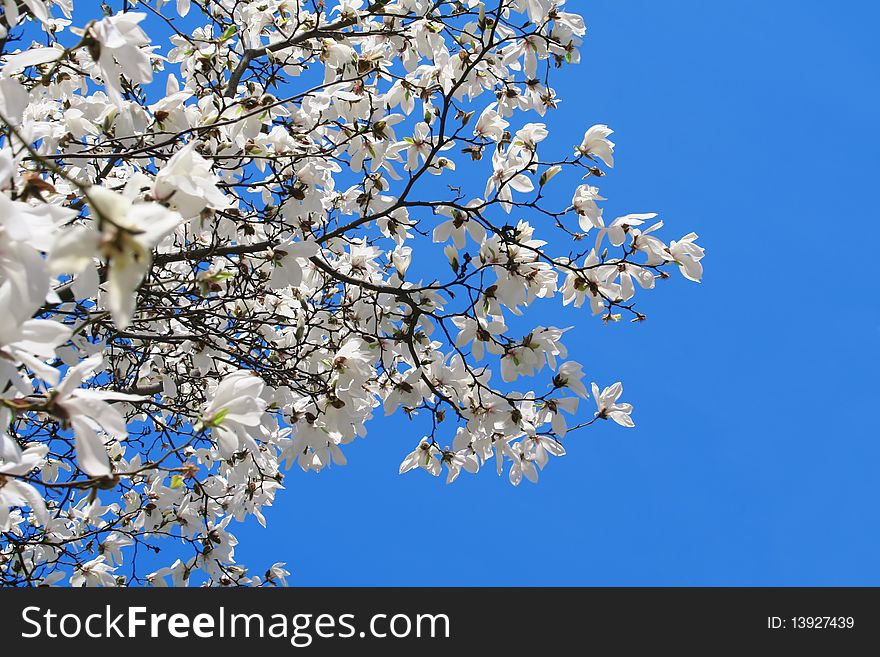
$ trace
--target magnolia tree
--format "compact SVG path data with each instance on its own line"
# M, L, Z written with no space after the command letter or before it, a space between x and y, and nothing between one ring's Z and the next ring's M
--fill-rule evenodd
M0 18L0 378L0 582L6 585L277 585L288 574L280 562L258 575L236 563L234 525L253 516L262 524L289 468L315 472L346 463L345 449L376 416L404 413L414 421L415 440L400 439L401 473L419 469L450 482L488 467L517 485L563 455L565 433L605 420L633 427L620 382L591 383L579 363L567 360L563 328L534 324L532 306L560 303L613 322L644 319L633 298L673 272L699 281L703 252L692 233L666 243L653 213L606 218L598 181L614 163L607 125L581 126L557 153L544 122L560 101L549 82L554 69L578 63L585 22L558 0L330 0L132 0L74 8L71 0L5 0Z

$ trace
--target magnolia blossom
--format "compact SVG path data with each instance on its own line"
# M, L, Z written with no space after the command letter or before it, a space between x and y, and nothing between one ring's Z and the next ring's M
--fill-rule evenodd
M57 370L49 364L55 355L57 348L68 340L72 333L70 328L52 320L32 319L19 323L13 314L0 315L0 381L4 386L10 383L23 395L29 394L33 386L31 378L22 367L24 365L43 379L52 383L57 382L58 374Z
M216 387L210 401L202 408L202 420L206 426L210 427L212 435L216 441L221 454L225 459L242 447L254 450L258 449L253 434L260 425L267 404L260 396L263 390L264 384L262 380L248 372L240 370L225 376Z
M81 383L99 371L104 359L99 353L84 360L69 370L63 380L52 390L51 397L52 406L73 430L78 466L90 477L102 477L110 475L112 471L105 443L104 436L120 441L126 440L128 433L125 417L107 401L141 401L143 396L105 390L80 388Z
M472 474L476 474L479 471L480 465L479 459L476 454L472 449L468 448L456 452L447 450L442 453L441 460L442 465L447 468L447 474L446 483L451 484L456 480L462 471L466 471Z
M442 468L441 462L438 458L441 454L440 450L426 439L424 437L417 447L410 453L405 458L400 465L399 469L400 475L417 468L423 469L435 476L439 476Z
M273 249L273 266L270 283L273 289L291 286L298 287L303 280L304 264L306 260L319 252L319 246L313 242L300 241L289 243Z
M595 416L601 419L612 419L618 424L627 427L633 427L635 426L630 416L632 409L632 405L627 403L622 404L616 403L623 391L622 383L618 382L611 386L604 388L600 393L599 388L595 382L591 384L592 393L597 405L598 409Z
M578 363L573 361L569 361L561 365L554 379L554 383L557 387L570 389L576 394L583 398L587 398L587 392L582 380L584 377L583 367Z
M277 585L287 586L286 577L290 576L290 572L283 567L287 564L281 562L276 562L266 572L265 579L272 584Z
M94 217L88 225L76 227L62 233L53 248L50 261L54 272L79 273L91 264L93 257L99 253L107 265L108 306L118 327L123 329L128 326L135 309L135 291L151 267L153 248L181 222L180 216L155 203L135 203L124 195L95 185L88 190L88 200L94 212Z
M430 127L427 123L419 122L414 128L412 137L405 138L404 141L399 143L398 148L405 152L405 159L406 163L404 168L409 171L413 171L417 169L420 163L424 163L435 147L435 141L430 134Z
M49 23L49 12L45 0L23 0L22 3L37 19L43 23ZM20 16L18 3L9 1L4 4L5 17L8 25L13 26L20 21Z
M466 242L466 236L470 236L475 243L480 244L485 240L486 234L485 228L476 220L456 212L452 218L438 225L433 232L433 242L445 242L451 238L456 248L460 250L465 248Z
M89 35L95 40L90 49L108 93L115 102L122 103L120 74L124 74L128 79L137 84L148 83L152 80L152 66L149 50L143 47L150 45L150 40L138 24L146 18L146 12L119 12L91 24Z
M598 188L588 185L582 185L577 188L572 203L575 212L580 216L579 221L579 226L584 233L588 232L594 227L600 228L604 227L602 219L602 210L595 202L605 198L600 196Z
M76 572L70 577L70 587L84 587L112 586L117 582L114 573L115 569L111 564L107 563L106 557L102 555L76 567Z
M535 457L528 453L521 442L511 445L507 445L507 454L511 460L511 465L509 471L509 479L511 484L518 486L521 482L524 475L531 483L537 483L538 479L538 470Z
M704 249L694 243L698 236L694 233L690 233L678 241L673 240L670 244L669 251L684 277L692 281L697 282L701 280L703 268L700 262L704 255Z
M226 208L230 203L217 186L219 179L212 171L211 164L196 151L197 142L190 142L174 154L156 176L153 192L155 198L167 203L184 217L188 218L196 216L206 207L217 208Z
M463 317L455 317L452 321L460 330L455 343L459 347L470 344L475 358L482 361L486 351L496 355L504 353L504 349L498 341L493 339L493 335L502 335L507 329L505 324L490 317L475 320Z
M592 127L586 132L578 150L583 155L597 158L610 167L614 166L613 152L615 144L607 138L614 132L606 125L600 124Z
M560 442L545 436L536 436L530 436L525 440L526 448L531 456L530 460L536 464L539 469L543 469L549 462L551 456L561 457L567 453Z
M577 411L579 406L579 399L575 397L568 397L560 399L554 398L549 399L546 404L544 409L545 413L538 419L538 424L549 420L552 431L560 438L564 438L568 432L568 424L564 414L574 415ZM551 450L550 453L559 456L565 454L563 449L561 454ZM554 441L554 449L556 449L557 444L561 450L561 444Z
M576 308L582 306L585 300L589 301L593 314L597 314L603 311L609 301L613 301L620 298L620 285L614 282L615 269L607 267L601 267L599 258L595 250L591 250L579 271L570 272L562 289L564 305L572 303Z
M549 132L545 124L539 123L529 123L517 131L514 137L514 146L530 151L536 151L537 145L549 136Z
M495 109L494 104L487 107L481 114L474 128L473 135L480 137L496 142L500 141L504 135L505 129L509 126L509 122L503 119Z
M511 202L513 198L512 191L526 193L534 190L534 185L531 179L525 172L529 166L528 161L517 152L506 152L499 149L492 158L494 173L487 183L484 194L488 199L495 191L495 196L507 213L510 213L512 206Z
M626 240L626 235L634 228L643 224L647 221L656 217L656 213L647 213L645 214L631 214L616 218L613 222L606 227L602 226L602 229L597 237L597 247L603 238L606 234L609 241L613 246L622 246Z
M158 588L164 588L168 587L168 582L165 577L170 577L172 586L177 587L186 587L189 582L189 575L193 564L188 564L178 559L170 566L161 568L147 575L146 580L149 585Z
M11 525L10 508L24 506L31 507L38 522L44 525L49 522L49 515L43 498L34 486L19 478L30 474L44 462L49 447L45 445L34 445L22 451L5 432L0 433L0 532L10 531ZM0 426L8 426L10 419L10 412L4 408L0 410Z
M26 221L36 219L31 215L18 212L19 207L4 197L0 202L2 229L0 233L0 297L7 314L5 318L0 314L0 321L16 327L31 317L45 299L50 283L50 279L39 251L29 238Z

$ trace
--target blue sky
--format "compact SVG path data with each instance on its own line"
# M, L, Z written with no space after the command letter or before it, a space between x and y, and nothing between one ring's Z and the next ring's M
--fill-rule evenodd
M616 130L617 166L601 183L609 213L659 211L673 237L693 229L707 249L705 280L700 286L677 280L642 298L650 319L643 325L605 326L584 316L567 342L572 354L600 381L624 380L627 399L635 404L636 430L603 425L567 440L569 456L550 465L537 486L511 487L492 473L462 477L453 487L420 473L397 476L397 464L418 438L405 420L377 420L367 438L347 448L349 466L308 476L292 471L269 517L269 529L241 530L238 556L256 569L276 557L287 561L297 585L880 585L880 458L876 373L880 319L872 251L858 248L871 240L880 140L877 125L878 5L869 2L823 3L810 1L736 2L602 0L568 4L586 16L589 32L581 66L564 70L555 84L565 102L547 121L564 142L575 142L586 126L604 121Z

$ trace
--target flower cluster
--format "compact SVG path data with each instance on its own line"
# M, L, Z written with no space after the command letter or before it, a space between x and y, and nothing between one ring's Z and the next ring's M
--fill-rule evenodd
M7 1L0 25L0 379L0 585L69 584L75 586L284 584L289 573L277 562L258 575L236 562L234 524L253 516L263 524L290 467L311 473L347 463L346 446L365 435L375 415L405 413L421 440L401 446L400 473L421 469L450 482L488 467L517 485L566 454L565 437L599 421L635 426L620 382L600 388L568 354L564 338L590 329L534 325L532 305L587 306L607 323L644 320L635 298L675 273L699 282L704 254L693 233L666 243L654 214L604 215L601 179L615 163L611 130L604 124L580 127L563 154L549 148L550 116L560 100L550 82L554 69L578 62L585 23L560 0L346 0L337 4L255 0L153 2L152 12L202 25L187 34L134 8L75 25L71 0ZM145 574L131 559L149 549L164 555L167 565Z

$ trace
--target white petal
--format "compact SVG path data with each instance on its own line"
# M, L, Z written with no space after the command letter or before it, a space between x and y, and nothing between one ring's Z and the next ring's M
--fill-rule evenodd
M74 432L77 463L81 470L91 477L100 477L109 475L111 471L109 460L105 447L90 423L83 418L74 416L70 419Z

